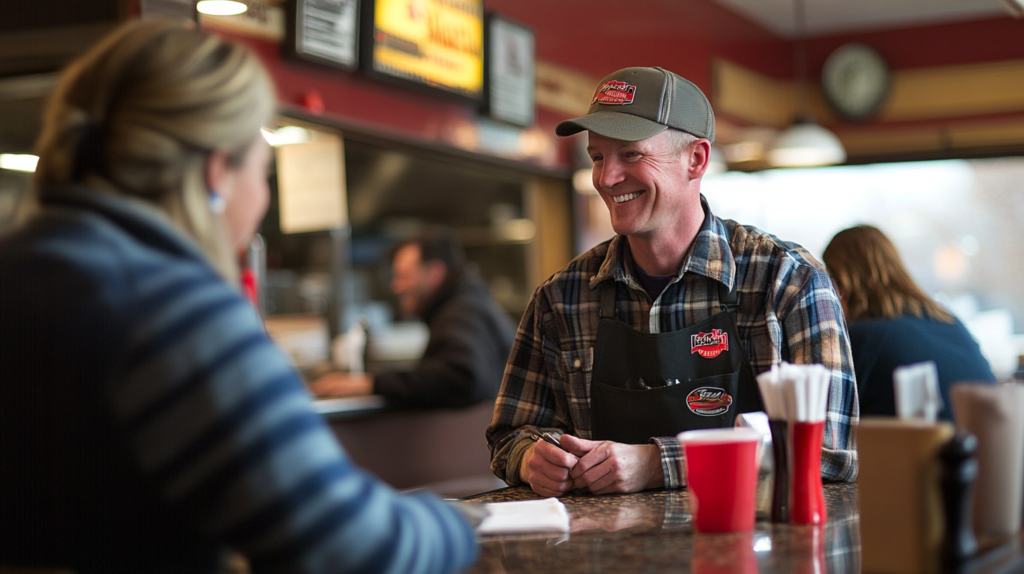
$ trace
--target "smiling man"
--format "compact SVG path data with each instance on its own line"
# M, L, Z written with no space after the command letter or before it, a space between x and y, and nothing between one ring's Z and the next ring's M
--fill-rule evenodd
M492 450L492 471L510 484L528 484L539 494L553 497L578 487L600 494L686 486L682 454L674 436L684 430L733 426L737 413L764 410L754 377L777 363L821 363L832 371L821 470L826 480L851 481L857 477L857 463L852 425L858 420L858 404L849 343L840 302L822 266L804 249L752 227L714 216L699 189L716 132L711 104L696 85L662 68L625 68L602 79L586 116L560 123L555 132L562 137L588 130L594 184L608 207L616 236L576 258L536 290L517 332L487 437ZM562 448L534 438L544 430L559 437Z

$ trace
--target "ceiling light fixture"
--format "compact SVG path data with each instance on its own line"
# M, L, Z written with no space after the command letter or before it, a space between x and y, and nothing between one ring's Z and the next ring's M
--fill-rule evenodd
M0 155L0 169L3 169L26 172L35 172L39 158L35 155L29 154L11 154L5 153Z
M196 8L199 13L208 15L225 16L237 15L244 13L249 9L245 2L234 0L202 0L197 3Z
M839 164L846 160L846 152L837 136L832 132L816 123L811 117L808 109L805 28L803 0L795 0L794 8L797 39L795 49L795 61L797 89L797 119L792 125L781 133L768 152L768 163L774 167L807 167Z
M810 120L798 119L777 138L769 153L769 163L776 167L807 167L839 164L846 160L845 150L837 136L829 130Z

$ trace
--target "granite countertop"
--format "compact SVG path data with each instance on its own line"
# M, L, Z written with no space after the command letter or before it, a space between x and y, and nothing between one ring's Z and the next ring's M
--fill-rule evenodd
M828 520L823 526L776 524L769 522L770 481L759 481L757 522L752 533L708 534L695 532L689 511L687 491L655 490L632 494L596 496L578 492L561 497L570 515L570 533L558 536L512 537L483 537L479 561L466 572L484 574L565 574L690 572L696 574L859 573L861 569L861 546L856 483L825 484L824 489ZM1024 572L1024 534L1000 540L979 539L980 552L973 559L944 571L953 574L1006 574ZM542 498L527 487L511 487L467 497L466 501L495 502Z
M797 572L855 573L860 571L860 549L856 489L854 484L829 484L824 487L829 522L822 526L803 526L769 523L767 513L771 501L764 483L759 493L758 521L753 532L730 534L700 534L693 530L686 491L647 491L635 494L597 496L581 493L562 496L572 521L569 535L527 538L505 537L483 538L480 559L468 572L496 574L557 572L567 574L579 572L693 572L699 574ZM541 498L526 487L514 487L475 496L467 500L492 502Z

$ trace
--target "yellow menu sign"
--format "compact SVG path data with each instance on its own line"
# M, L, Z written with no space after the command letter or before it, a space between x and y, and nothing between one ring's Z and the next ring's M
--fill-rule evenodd
M483 76L483 0L375 0L373 66L375 71L436 87L474 98L482 96Z

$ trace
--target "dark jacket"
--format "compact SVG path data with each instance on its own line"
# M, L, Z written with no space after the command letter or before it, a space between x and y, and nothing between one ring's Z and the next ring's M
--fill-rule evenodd
M896 319L869 319L849 322L849 331L859 395L861 416L874 415L895 416L893 373L896 367L930 360L936 363L944 408L939 414L940 418L951 420L953 414L948 390L953 383L963 381L995 382L995 378L976 341L959 320L951 323L905 315Z
M411 406L442 407L461 407L496 398L516 330L510 318L492 299L485 284L472 273L463 272L444 285L438 295L427 305L423 319L429 325L430 337L423 356L416 369L410 372L381 373L375 376L374 391L396 403Z

